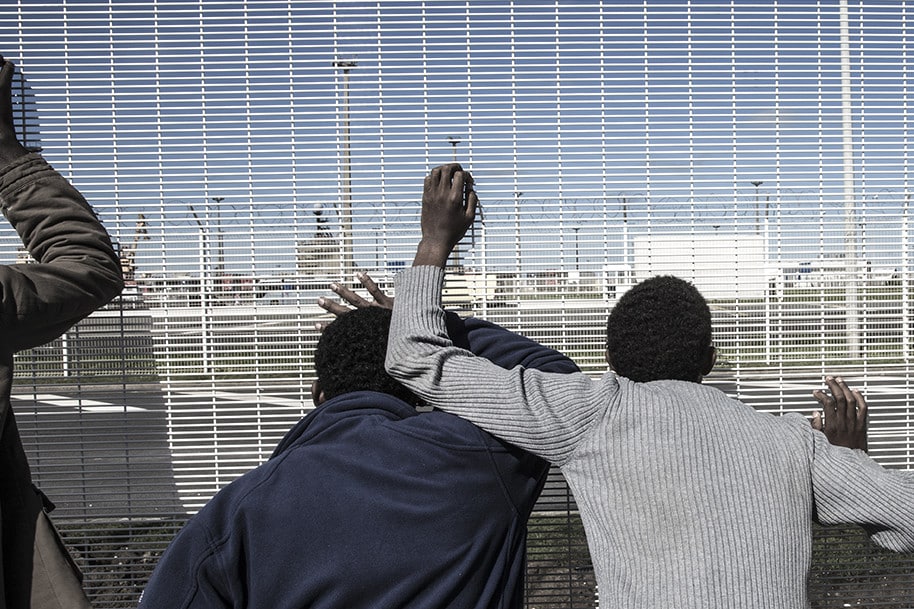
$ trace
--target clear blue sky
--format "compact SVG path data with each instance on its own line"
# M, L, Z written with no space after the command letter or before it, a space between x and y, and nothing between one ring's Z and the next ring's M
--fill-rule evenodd
M473 169L484 197L492 243L510 242L517 223L538 242L554 240L566 255L572 227L584 225L592 261L615 255L600 251L604 224L618 224L624 196L632 226L659 226L672 221L742 230L753 227L754 179L779 216L783 252L800 257L840 245L842 166L838 2L780 3L777 12L766 3L580 3L522 2L509 11L502 2L298 2L201 3L175 2L19 2L0 15L0 50L23 66L37 94L47 156L72 175L117 233L129 240L138 213L145 213L158 240L195 237L189 203L204 217L214 216L248 234L265 267L281 263L309 228L313 205L338 203L341 194L343 79L333 60L357 61L350 75L352 194L364 256L374 247L370 227L384 226L391 237L384 247L406 249L394 236L413 233L420 179L430 166L452 159L448 137L459 137L458 158ZM909 178L906 89L910 60L901 34L907 26L902 7L855 5L851 13L856 190L872 217L896 224ZM517 191L525 193L520 219L513 210ZM823 213L834 219L802 226ZM264 227L264 236L247 228L253 221Z

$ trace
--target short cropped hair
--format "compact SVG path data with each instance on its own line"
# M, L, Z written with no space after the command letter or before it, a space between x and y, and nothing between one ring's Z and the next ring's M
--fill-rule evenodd
M647 382L657 380L674 380L699 381L706 370L708 349L711 345L711 317L710 310L703 296L691 283L672 276L657 276L637 284L622 296L609 315L607 326L607 354L615 373L637 382Z
M387 374L384 365L387 348L392 311L381 307L364 307L355 309L339 316L324 329L319 340L315 356L315 370L322 390L326 399L356 391L373 391L389 394L414 405L418 401L411 392Z

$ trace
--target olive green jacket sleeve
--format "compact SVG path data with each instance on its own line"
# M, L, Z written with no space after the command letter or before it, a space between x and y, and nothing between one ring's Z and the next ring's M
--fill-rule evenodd
M17 159L0 172L0 210L18 232L26 248L37 263L0 265L0 328L4 352L13 352L45 343L57 337L78 321L116 296L123 287L120 262L107 233L91 208L78 191L37 154L28 154Z

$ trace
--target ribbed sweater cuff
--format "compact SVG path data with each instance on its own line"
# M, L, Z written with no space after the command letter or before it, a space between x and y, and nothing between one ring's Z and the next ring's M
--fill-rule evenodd
M395 303L388 345L387 363L404 362L420 354L429 343L442 347L450 344L447 332L444 313L441 304L442 287L444 279L444 270L437 267L421 266L403 270L395 278ZM416 370L411 370L409 374L414 374Z
M406 309L412 311L425 309L431 306L440 308L445 273L444 269L434 266L418 266L405 269L395 276L395 290L397 302L401 299L407 304Z

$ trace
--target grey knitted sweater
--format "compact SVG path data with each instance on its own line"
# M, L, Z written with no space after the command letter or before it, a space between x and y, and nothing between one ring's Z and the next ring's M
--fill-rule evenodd
M435 267L416 267L399 273L387 359L388 371L432 405L464 417L489 432L549 460L561 469L578 503L596 573L601 602L616 609L717 608L800 609L808 606L806 587L809 568L813 517L823 524L860 523L877 544L897 551L914 551L914 474L883 468L860 451L833 446L800 415L765 415L711 387L679 381L636 383L610 373L597 380L582 374L561 375L520 368L505 370L454 346L448 340L440 300L444 272Z

